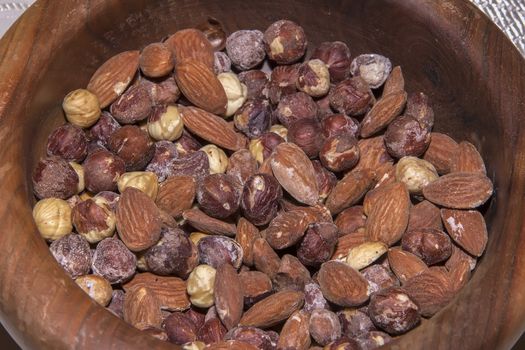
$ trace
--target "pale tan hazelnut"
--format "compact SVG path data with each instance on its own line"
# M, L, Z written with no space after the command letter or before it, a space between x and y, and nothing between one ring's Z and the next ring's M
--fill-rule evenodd
M118 189L120 193L123 193L126 188L131 187L135 188L140 190L146 194L155 201L158 191L158 178L155 173L151 172L143 171L138 171L136 172L130 172L122 174L119 178L118 183Z
M33 209L33 217L39 231L43 238L50 241L56 240L70 233L73 229L71 216L72 210L67 201L56 198L46 198L37 202Z
M225 173L229 163L229 160L225 152L220 148L212 144L210 144L199 149L207 154L209 162L209 168L210 174Z
M263 152L264 148L260 138L256 138L258 139L252 139L249 144L249 150L251 154L254 158L259 164L263 164L264 158Z
M135 253L137 258L136 261L137 261L136 265L138 270L144 272L148 271L148 269L146 261L144 252Z
M80 193L84 191L85 187L84 175L84 171L83 166L75 162L69 162L70 166L74 169L77 174L79 180L78 183L77 189L77 193Z
M430 163L422 159L410 156L408 156L400 159L396 166L396 180L405 183L409 192L416 195L421 194L423 187L438 179L438 175L434 166Z
M106 238L110 237L114 234L116 227L116 216L110 208L106 198L96 196L91 199L98 208L87 206L78 205L73 209L72 220L77 232L85 238L89 243L96 243ZM93 214L95 211L104 221L90 222L90 218L93 218Z
M313 59L303 64L299 70L299 77L297 83L297 88L302 91L313 97L321 97L327 94L330 88L330 75L328 67L321 59Z
M282 125L280 124L276 124L272 126L271 125L270 131L280 136L287 142L288 129Z
M197 307L206 308L211 307L214 303L214 289L216 270L212 267L208 265L199 265L189 275L187 282L187 293L189 294L191 303Z
M80 288L86 293L95 301L102 306L107 306L112 298L112 288L110 282L104 278L100 276L96 275L87 275L78 277L75 281Z
M217 77L221 83L225 91L228 100L227 109L225 116L228 117L232 116L244 103L247 97L247 86L240 82L236 74L230 72L226 72L218 75Z
M206 348L206 344L200 341L196 341L188 343L182 345L182 349L185 350L202 350Z
M169 106L156 107L154 111L148 119L147 127L149 135L154 139L160 141L164 140L173 141L181 137L184 126L182 119L176 106L168 105Z
M78 89L71 92L64 98L62 106L67 119L70 123L83 128L87 128L95 124L99 119L101 112L99 102L97 96L85 89Z
M189 239L197 246L198 242L203 238L208 236L210 235L200 232L193 232L189 235Z

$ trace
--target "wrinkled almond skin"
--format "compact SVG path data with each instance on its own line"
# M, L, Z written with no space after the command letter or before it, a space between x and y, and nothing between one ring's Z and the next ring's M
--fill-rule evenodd
M359 202L359 201L371 187L373 184L373 177L371 172L365 169L366 170L354 170L348 173L344 178L340 180L332 190L325 203L327 207L333 215L335 215Z
M177 31L176 33L172 35L165 41L165 45L172 51L176 63L179 63L189 61L196 61L201 63L208 68L213 69L214 63L214 50L204 33L199 30L190 28Z
M159 240L161 231L161 223L159 210L151 198L141 191L132 187L128 187L121 195L116 210L116 225L119 236L129 249L136 252L144 250L152 246Z
M488 234L484 218L480 212L471 210L466 211L460 210L441 209L441 217L448 233L455 242L470 254L474 256L479 257L483 254L488 240Z
M341 236L337 241L336 248L330 260L344 260L347 256L350 249L359 245L367 241L368 241L368 237L364 230Z
M170 277L158 276L147 272L135 275L132 280L123 285L123 287L126 292L137 287L147 287L157 298L159 300L160 308L164 310L175 311L180 311L187 310L191 304L186 292L186 282L178 277Z
M254 241L253 248L253 253L254 265L256 269L264 273L272 278L276 275L279 269L280 265L280 258L264 238L259 238Z
M409 219L407 230L410 230L422 228L433 228L439 230L443 230L443 225L441 219L440 212L439 208L434 205L428 201L424 200L410 208Z
M168 177L175 176L188 176L192 177L196 180L199 180L210 174L210 167L209 160L207 154L203 151L197 151L174 159L169 162L167 166L168 168L167 173L169 174Z
M386 96L392 93L396 93L405 90L405 82L401 67L396 65L392 70L384 85L383 90L383 96Z
M360 152L360 157L359 161L354 170L364 169L368 169L376 172L383 166L389 164L393 164L393 160L387 151L384 141L383 135L367 139L362 139L358 141L358 145Z
M459 153L459 144L447 135L440 133L433 132L431 135L431 141L428 148L425 153L423 159L431 163L440 175L448 174L451 170L452 164L456 155Z
M193 209L186 210L182 213L182 217L193 227L197 230L208 234L217 235L224 235L232 237L236 235L237 231L236 226L233 224L216 219L209 216L197 208Z
M345 263L337 261L330 261L321 265L317 278L322 291L326 299L340 306L356 306L361 304L368 300L369 296L369 288L368 283L360 273Z
M339 236L342 236L353 233L359 230L364 230L366 223L366 217L364 214L362 206L353 206L346 209L339 213L336 218L334 224L338 227L339 231Z
M247 308L251 307L252 305L268 296L272 291L272 283L269 277L265 273L258 271L244 271L239 274L239 279L240 279L244 296L244 303Z
M467 141L463 141L459 143L459 151L452 162L451 167L451 172L476 172L481 174L486 175L486 168L483 160L480 154L476 148L473 144Z
M241 282L236 270L232 265L225 263L217 268L217 272L215 280L214 295L215 307L218 315L225 327L229 330L237 325L242 315L244 304L244 295Z
M403 284L413 277L418 275L428 270L428 267L423 260L422 260L417 256L411 253L396 247L397 248L391 248L388 252L388 261L391 269Z
M477 263L477 259L470 255L457 245L453 244L452 249L452 253L449 259L446 261L445 266L449 271L453 270L457 266L465 261L469 265L471 272L476 267Z
M451 283L451 287L454 293L456 293L466 285L470 278L471 274L470 265L468 261L465 260L460 262L449 271L449 276Z
M310 313L303 310L294 313L285 323L281 331L277 347L278 350L306 350L310 347L311 343L309 328L310 318Z
M195 341L197 337L198 326L194 323L192 319L185 314L180 312L174 312L164 320L163 327L167 333L168 339L171 343L179 345Z
M214 317L205 321L204 325L200 328L197 334L197 340L204 342L206 344L212 344L220 342L224 337L227 332L227 330L221 322L219 318Z
M297 210L294 210L286 212L280 214L273 219L265 231L265 236L267 241L271 247L277 250L283 249L291 246L297 243L303 236L309 224L308 218L305 212Z
M380 131L387 126L398 116L399 116L405 106L407 95L403 90L399 92L393 93L386 96L377 101L377 102L367 114L361 124L361 131L360 135L364 138L369 137Z
M159 191L156 198L156 203L159 208L169 213L172 217L177 218L181 216L184 210L190 209L193 204L196 192L196 182L191 176L172 176L162 183L160 184Z
M253 266L253 247L254 241L258 238L260 238L260 234L258 229L246 219L241 217L237 225L237 234L235 240L239 243L242 248L243 252L243 264L247 266Z
M123 316L125 321L140 330L150 327L160 327L162 322L162 318L159 301L153 292L148 287L137 287L128 291L125 296L123 310Z
M244 314L240 321L240 325L245 326L252 326L264 329L278 324L287 319L296 311L301 308L304 302L304 295L302 292L290 291L281 291L270 296L257 303L248 310Z
M436 268L432 268L418 275L413 277L403 286L409 296L419 307L421 315L425 317L431 317L450 302L454 295L453 289L451 283L448 273Z
M273 280L273 285L276 290L290 290L303 291L305 285L310 279L310 273L302 263L294 256L286 253L281 259L281 263L278 271Z

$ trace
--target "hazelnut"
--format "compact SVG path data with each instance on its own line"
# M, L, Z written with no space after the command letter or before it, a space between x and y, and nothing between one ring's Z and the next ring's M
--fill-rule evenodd
M203 238L199 241L197 246L201 263L209 265L215 268L217 268L225 263L229 263L237 269L241 266L243 255L243 251L241 245L234 240L228 237L211 235Z
M189 239L197 246L198 242L203 238L208 236L210 235L200 232L193 232L189 235Z
M408 95L405 112L405 115L410 116L417 120L422 128L426 128L430 132L434 124L434 113L433 109L429 104L429 100L428 96L421 92L417 93L413 93Z
M40 160L35 168L32 176L33 190L35 194L39 199L48 198L55 198L66 199L76 194L79 184L79 179L77 174L71 165L65 160L56 156L52 156Z
M144 255L148 270L158 275L174 275L186 279L190 273L198 264L198 260L197 248L182 230L178 229L165 229L163 233L162 237L156 245L148 249Z
M329 137L322 146L319 155L321 162L327 169L336 172L346 171L351 169L358 163L360 156L360 152L356 138L349 134L343 134L335 136Z
M302 91L313 97L322 97L329 93L330 85L330 75L328 67L321 59L313 59L302 64L299 69L298 73L297 88Z
M246 100L247 96L247 87L239 81L238 76L231 72L225 72L227 73L222 73L217 76L223 87L225 91L228 100L227 109L225 116L228 117L234 115L237 110L243 105Z
M231 60L228 56L228 55L223 52L218 51L214 53L214 72L215 74L219 74L232 71L231 70Z
M75 234L68 234L51 243L50 250L55 259L68 274L73 278L88 274L90 270L91 260L91 252L89 243L81 235Z
M379 331L371 331L356 338L358 348L364 350L372 350L382 346L391 342L394 339L386 333Z
M280 124L275 124L270 127L270 132L275 133L281 137L286 143L287 141L288 133L288 129L282 125Z
M87 153L87 137L82 129L72 124L66 124L59 127L52 132L48 138L47 145L47 156L57 156L69 161L81 162L86 157Z
M63 101L62 107L66 115L66 119L72 124L82 128L87 128L96 123L99 118L101 113L99 101L96 95L85 89L78 89L67 94Z
M156 78L165 76L172 72L174 68L174 58L171 50L163 43L153 43L146 46L142 51L140 55L139 64L141 70L144 75L151 78Z
M105 200L105 204L109 207L111 211L115 212L117 204L120 198L120 195L114 192L108 191L102 191L97 194L94 198L101 198Z
M206 348L206 344L204 342L198 341L193 341L195 342L190 342L182 345L182 350L203 350Z
M33 218L38 229L43 238L50 241L56 240L66 235L72 231L71 209L68 203L64 200L56 198L46 198L37 202L33 209Z
M249 150L244 149L237 151L230 156L226 173L232 176L243 186L250 176L254 175L257 171L258 166L257 162L252 155Z
M368 281L371 292L372 293L391 287L398 286L400 285L400 283L396 276L393 274L389 268L378 264L374 264L365 268L361 272L364 278Z
M273 277L274 289L278 291L287 290L303 291L305 284L311 280L310 272L308 270L295 256L289 254L285 254L281 259L280 265L276 275Z
M104 111L95 125L92 126L89 131L89 135L91 140L104 147L107 147L107 143L111 134L121 127L119 123L112 117L110 113Z
M333 42L323 42L313 53L311 59L319 59L325 63L328 67L331 81L335 83L339 82L347 78L350 74L351 58L350 50L346 44L339 41Z
M260 165L271 155L274 149L280 144L284 142L284 139L277 134L272 132L268 132L263 134L260 138L251 140L249 145L249 149L252 155L257 161Z
M315 159L312 163L314 169L319 191L319 197L323 200L327 198L331 191L336 185L338 180L335 174L331 172L322 166L321 162Z
M324 262L328 261L334 252L338 237L338 227L331 223L324 222L322 223L316 223L309 226L299 247L297 250L297 256L304 265L318 267Z
M169 141L159 141L154 144L155 149L153 157L149 163L146 167L145 171L154 173L157 177L159 182L164 182L169 175L170 177L171 171L170 166L174 160L179 157L179 153L175 144Z
M88 199L77 204L72 211L72 221L75 228L78 233L86 238L89 243L96 243L105 238L112 236L115 230L116 220L115 215L109 208L105 199L101 197L96 197L92 199Z
M363 206L354 206L344 210L338 214L334 222L337 226L339 230L339 235L341 236L354 233L361 229L364 229L366 222L366 216L364 215Z
M368 312L372 320L377 327L392 335L397 335L405 333L415 327L420 321L420 315L418 306L413 302L404 289L393 287L374 293L371 297Z
M263 40L263 33L258 30L240 30L231 34L226 41L226 51L235 67L241 70L249 70L262 63L266 55Z
M97 193L103 191L117 191L117 181L121 174L125 173L125 162L119 157L106 150L101 150L89 155L83 163L86 189L94 193Z
M401 243L403 250L410 252L422 259L427 265L433 265L447 260L452 255L452 244L448 235L440 230L429 228L422 228L420 229L413 229L404 233Z
M145 171L143 172L131 172L122 174L119 178L118 183L118 189L120 193L123 193L126 188L131 187L137 188L146 194L155 201L158 191L158 179L154 172Z
M137 84L132 86L125 92L114 102L110 105L110 112L117 121L122 124L131 124L147 119L152 110L153 102L148 91L145 86L141 84Z
M147 133L143 131L138 127L133 125L126 125L113 133L110 138L108 144L110 152L111 151L122 159L126 166L126 170L129 171L143 170L153 157L155 150L154 145Z
M175 312L170 315L164 320L163 327L167 333L168 339L172 344L182 345L186 343L192 342L196 340L198 328L191 318L190 318L185 314L181 312Z
M187 282L187 292L190 297L191 303L197 307L208 308L214 304L214 288L216 272L215 268L208 265L199 265L189 275Z
M338 316L334 313L328 310L322 309L316 309L312 311L310 318L309 330L312 337L317 343L324 346L329 344L329 343L337 340L341 337L342 333L342 328Z
M247 87L247 99L262 99L267 97L267 92L269 81L268 77L266 73L260 70L250 70L239 73L238 77L241 83L245 84Z
M78 277L75 281L77 285L95 301L102 306L106 306L110 302L112 295L112 289L111 285L107 280L100 276L94 275L88 275L84 276Z
M136 256L117 238L106 238L99 242L95 250L91 266L94 274L104 277L112 284L124 283L130 279L135 273L137 262Z
M210 168L208 155L203 151L196 151L185 156L179 157L172 160L169 164L169 171L168 176L190 176L196 179L200 179L210 174Z
M228 158L225 152L220 148L212 144L208 144L200 149L202 151L207 155L209 164L209 174L220 174L225 173L228 166L229 162Z
M272 176L264 174L257 174L250 177L245 183L241 199L241 208L244 216L253 224L258 226L267 224L276 216L279 205L279 202L283 195L282 189L278 181Z
M207 320L204 324L199 330L197 335L197 339L207 344L213 344L221 341L224 337L227 332L227 330L224 326L219 318L215 317Z
M158 105L171 104L176 102L179 98L181 94L180 89L179 89L173 76L170 76L166 78L159 81L158 80L152 81L145 78L141 80L139 84L141 84L148 93L153 104Z
M370 87L374 89L382 86L390 74L392 69L392 65L389 59L379 54L363 54L356 57L352 62L350 71L354 77L359 76L365 80Z
M316 103L318 107L318 117L321 121L325 118L333 114L334 112L331 107L330 102L330 93L329 93L323 97L316 100ZM335 87L335 85L331 85L329 92Z
M422 193L422 189L430 183L438 179L438 175L436 170L432 164L427 161L414 157L402 157L397 164L395 172L397 181L403 182L407 187L408 191L412 194L418 195Z
M345 134L349 134L355 137L359 136L360 126L359 122L355 119L347 116L343 114L334 114L324 118L321 123L322 131L324 137L327 138L334 136Z
M206 20L196 26L195 28L202 32L205 36L215 51L220 51L225 48L226 34L223 27L222 23L217 19L213 17L208 16Z
M184 130L181 137L175 142L175 144L176 148L180 155L181 156L185 156L191 153L198 151L202 146L193 136L186 131Z
M252 345L258 349L267 350L271 350L275 348L272 344L272 340L269 334L265 331L259 328L248 326L240 326L231 329L224 337L225 340L237 340Z
M306 119L313 120L317 120L318 109L317 105L313 99L307 93L301 92L292 94L282 97L275 112L275 113L281 124L288 128L296 121Z
M329 305L327 301L324 297L321 290L319 285L313 281L306 284L304 288L304 304L303 309L307 312L311 312L316 309L329 309Z
M391 123L390 123L384 136L385 147L391 156L397 158L401 158L407 156L412 156L417 157L422 155L426 150L430 144L431 136L430 130L421 125L417 120L410 116L399 116Z
M212 174L205 177L199 184L197 188L196 198L202 210L210 216L221 219L226 218L237 212L240 203L241 191L238 184L232 176L224 174Z
M366 334L371 331L377 330L372 321L368 315L364 310L360 309L343 309L337 313L342 327L343 335L351 338L360 336Z
M272 111L268 100L256 99L251 100L247 100L239 110L235 113L234 120L235 127L250 138L255 138L259 137L270 128L272 116Z
M123 290L117 289L112 291L112 296L111 300L107 308L108 310L118 317L122 319L123 319L123 307L125 296L125 294Z
M338 112L352 116L356 116L364 114L372 107L375 99L366 81L359 77L353 77L355 78L346 79L337 84L334 88L330 90L329 97L331 107Z
M184 127L182 119L176 106L168 105L163 105L154 107L148 119L147 128L149 135L154 139L159 141L162 140L173 141L177 139L181 136Z
M291 124L288 130L288 142L294 143L302 149L309 158L315 158L318 156L324 141L324 137L322 135L320 126L317 120L309 119L299 120Z
M299 64L284 66L278 66L274 68L271 74L270 81L267 87L267 94L269 99L272 104L278 104L282 97L292 94L297 92L297 82L298 78Z
M307 46L307 40L303 28L292 21L286 20L280 20L270 25L265 32L263 36L265 48L269 58L279 64L289 64L299 60L305 54Z
M69 162L69 165L73 168L76 173L78 177L77 192L77 194L83 192L85 188L84 171L83 166L77 163L73 162Z

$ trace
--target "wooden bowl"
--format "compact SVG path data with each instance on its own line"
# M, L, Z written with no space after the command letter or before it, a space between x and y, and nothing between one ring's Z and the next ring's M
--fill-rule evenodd
M354 55L367 52L381 52L403 67L410 91L423 91L430 95L436 114L436 130L446 132L457 139L467 139L478 146L487 164L488 174L495 181L496 195L485 211L490 234L487 250L467 287L443 310L432 319L389 345L393 349L485 349L508 348L518 339L525 327L525 227L524 223L525 161L525 61L508 39L478 10L467 0L352 0L292 0L288 1L200 0L79 0L73 1L39 0L18 21L0 41L0 97L0 224L0 317L4 325L21 346L28 349L167 349L173 346L140 333L91 301L62 270L52 257L36 229L31 216L32 194L30 174L43 149L51 129L64 122L60 104L66 92L86 85L91 75L104 60L123 50L138 49L179 29L195 25L211 15L223 21L229 31L248 28L264 29L275 20L288 17L305 27L311 48L325 40L342 40L348 43Z

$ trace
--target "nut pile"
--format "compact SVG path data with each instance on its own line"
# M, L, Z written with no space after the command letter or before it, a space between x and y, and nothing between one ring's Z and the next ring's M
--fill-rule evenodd
M33 189L38 200L32 213L37 226L59 264L91 298L133 326L153 336L192 349L373 349L412 329L444 307L467 282L488 241L484 217L476 209L488 201L494 190L478 150L468 141L458 143L444 134L433 132L434 112L425 93L406 94L402 70L380 54L363 54L352 58L349 47L343 42L322 42L306 60L307 39L303 28L287 19L273 23L264 31L242 29L227 36L218 21L212 18L193 29L182 30L139 51L126 51L109 59L95 72L86 89L75 90L64 97L63 108L68 122L49 135L46 157L39 162L33 174ZM270 73L259 70L266 59L275 66Z

